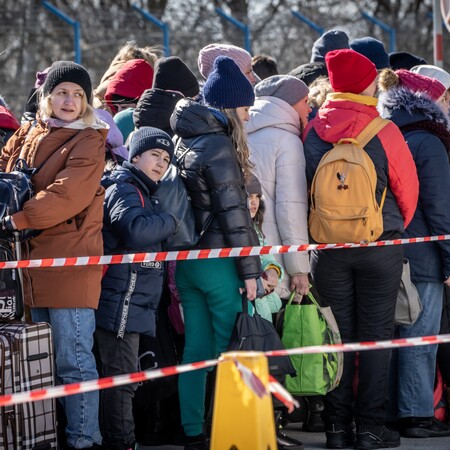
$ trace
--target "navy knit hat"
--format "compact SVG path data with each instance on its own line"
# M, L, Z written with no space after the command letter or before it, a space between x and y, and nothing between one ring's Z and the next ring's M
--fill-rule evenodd
M203 95L207 104L213 107L220 108L235 108L253 105L255 97L251 83L247 79L233 60L224 56L218 56L214 62L213 70L208 77L203 89Z
M87 71L83 66L71 61L57 61L52 64L49 70L42 88L43 95L45 96L51 93L56 86L64 82L71 82L80 86L83 90L89 103L91 103L92 97L92 88L91 79Z
M312 49L312 53L311 57L310 62L325 62L325 57L328 52L333 50L344 49L349 49L349 39L347 34L343 31L337 29L333 29L328 31L318 38L314 43Z
M170 136L165 132L157 128L143 126L133 133L129 147L128 161L131 162L133 158L151 149L161 149L167 151L172 161L174 153L174 145Z
M395 52L389 53L389 60L392 70L396 70L403 69L409 70L413 67L417 65L427 64L426 60L414 54L407 52Z
M365 56L375 64L377 70L379 70L390 67L389 60L389 56L386 51L382 42L372 37L363 37L365 38L355 39L350 42L350 48L355 51Z

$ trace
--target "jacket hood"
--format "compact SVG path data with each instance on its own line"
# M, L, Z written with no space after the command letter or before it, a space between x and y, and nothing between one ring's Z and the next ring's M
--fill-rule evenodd
M150 196L155 194L158 188L158 184L153 181L131 163L124 161L122 165L117 167L111 172L107 178L102 180L102 185L106 188L113 184L118 183L123 183L128 182L133 184L137 184Z
M228 127L226 117L217 109L207 107L198 103L191 99L185 98L178 102L170 119L171 126L176 135L182 138L186 138L206 134L212 134L222 132L226 132Z
M145 91L140 98L136 107L133 113L133 120L136 128L147 126L155 127L165 131L172 136L173 132L170 126L170 117L178 101L183 98L183 95L177 92L153 88Z
M411 90L399 87L380 93L378 105L378 109L382 117L392 120L399 127L426 120L428 120L443 124L450 129L450 124L448 116L438 104L423 92L412 92Z
M18 121L10 110L5 107L0 105L0 129L17 130L20 126L20 125Z
M327 95L327 99L317 113L313 123L314 128L320 138L326 142L335 143L344 137L351 138L357 137L367 125L369 122L379 115L376 107L377 103L377 99L372 97L347 93L332 93Z
M294 108L286 102L276 97L268 96L263 96L257 98L250 110L250 119L245 126L247 133L251 133L267 127L277 128L282 129L300 136L300 120L298 115Z

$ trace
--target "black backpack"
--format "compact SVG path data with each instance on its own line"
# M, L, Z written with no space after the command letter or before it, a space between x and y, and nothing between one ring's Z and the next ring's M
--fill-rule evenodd
M14 170L8 173L0 173L0 220L7 216L12 215L22 210L23 204L34 196L34 188L31 180L31 176L36 173L37 169L30 169L24 159L17 159ZM26 229L19 232L19 237L20 241L28 239L38 234L37 230Z

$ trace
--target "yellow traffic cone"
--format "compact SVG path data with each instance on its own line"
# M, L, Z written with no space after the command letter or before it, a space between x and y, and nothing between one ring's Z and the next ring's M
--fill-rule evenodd
M211 450L277 450L273 408L271 396L269 390L269 374L267 358L260 352L238 352L224 353L221 357L221 361L218 366L215 393L211 442ZM261 381L265 392L260 396L249 385L245 383L242 375L243 371L248 372L248 368ZM242 366L239 369L235 361ZM257 386L259 380L254 380Z

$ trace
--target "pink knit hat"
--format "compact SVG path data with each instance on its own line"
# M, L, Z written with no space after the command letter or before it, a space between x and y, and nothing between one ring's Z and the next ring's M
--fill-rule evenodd
M445 86L437 80L417 73L414 73L408 70L401 69L394 72L399 76L400 86L404 87L414 92L423 92L429 95L432 99L436 101L443 95L446 90Z
M226 56L233 60L244 74L251 66L252 59L250 54L245 50L237 46L226 44L210 44L200 50L198 58L198 65L201 75L206 79L212 71L215 59L219 56Z

